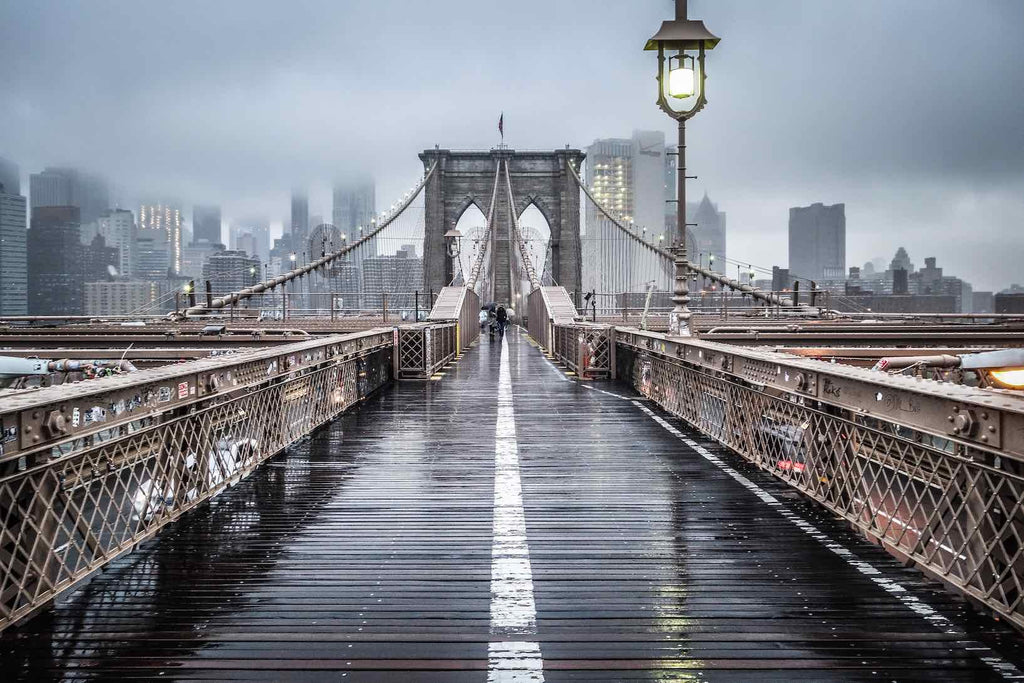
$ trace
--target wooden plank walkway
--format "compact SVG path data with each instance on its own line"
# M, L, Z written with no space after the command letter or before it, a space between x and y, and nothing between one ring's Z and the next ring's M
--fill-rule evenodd
M752 680L1000 680L1018 675L1021 639L851 534L784 486L694 435L616 385L571 382L517 332L510 331L505 345L484 339L436 382L397 384L288 452L109 569L59 605L0 636L1 680L163 679L167 680L454 681Z

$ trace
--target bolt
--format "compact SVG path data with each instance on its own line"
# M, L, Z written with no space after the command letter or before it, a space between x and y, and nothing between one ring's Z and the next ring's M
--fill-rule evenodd
M989 438L988 435L983 435L980 437L983 442L988 442Z
M953 422L954 420L954 419L953 415L950 415L946 417L949 422Z
M994 433L996 431L996 427L993 425L989 425L988 428L989 431Z
M52 410L48 415L44 424L46 430L50 436L55 436L67 432L67 423L66 419L62 413L56 410Z
M981 418L985 420L989 419L987 418L989 417L987 412L982 412L981 414Z

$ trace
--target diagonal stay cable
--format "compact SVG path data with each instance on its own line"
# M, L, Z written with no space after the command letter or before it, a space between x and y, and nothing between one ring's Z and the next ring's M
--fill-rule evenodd
M538 289L541 285L528 253L527 253L521 231L517 214L515 201L511 186L511 181L506 160L505 169L506 186L512 225L516 240L521 262L525 269L526 273L531 285L531 291Z
M373 239L389 226L406 210L419 195L435 171L437 165L435 162L408 197L383 221L372 231L365 236L349 245L322 257L306 265L255 285L213 300L211 305L199 304L188 308L176 317L180 318L203 314L250 298L254 295L276 287L308 274L333 262Z
M481 242L482 246L470 270L470 276L465 283L467 288L475 290L488 249L490 238L492 231L492 223L495 212L495 207L500 174L500 161L496 168L491 200L486 221L486 228Z
M698 273L708 279L769 304L784 307L790 307L794 304L790 299L781 297L773 293L765 292L690 262L686 262L685 266L688 270ZM627 228L593 196L589 189L582 181L576 168L570 163L568 167L574 179L594 206L604 215L621 231L631 238L638 245L649 250L668 262L674 264L675 258L669 251L648 242L640 236ZM799 308L811 311L817 310L805 305L800 305Z

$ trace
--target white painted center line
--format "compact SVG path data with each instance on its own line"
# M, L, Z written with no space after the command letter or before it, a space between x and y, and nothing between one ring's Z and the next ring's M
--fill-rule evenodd
M507 336L502 338L498 390L498 408L495 435L495 465L490 619L490 635L502 637L489 643L488 681L496 683L544 682L543 662L538 641L528 636L536 636L536 611L524 513L508 348Z

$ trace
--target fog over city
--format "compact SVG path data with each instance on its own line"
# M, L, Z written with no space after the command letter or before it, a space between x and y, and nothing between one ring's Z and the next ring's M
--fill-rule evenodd
M633 129L663 130L672 143L675 126L655 105L655 57L642 46L674 7L670 0L519 0L516 4L470 0L340 2L336 0L123 2L6 2L0 9L0 155L18 163L23 179L49 165L72 165L103 173L114 187L113 198L129 208L147 196L223 204L225 222L242 215L267 214L277 225L288 220L290 188L312 187L310 214L330 215L329 185L337 177L365 173L376 177L378 204L390 204L423 173L416 153L425 148L487 149L499 142L496 122L503 111L507 144L514 148L585 147L599 137L628 137ZM906 248L915 262L936 255L941 266L980 289L998 290L1020 281L1024 239L1024 5L1020 0L856 0L690 0L690 11L723 39L708 60L708 107L689 127L690 198L708 194L728 216L730 257L765 266L786 263L788 207L820 202L846 204L848 266Z

